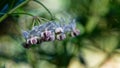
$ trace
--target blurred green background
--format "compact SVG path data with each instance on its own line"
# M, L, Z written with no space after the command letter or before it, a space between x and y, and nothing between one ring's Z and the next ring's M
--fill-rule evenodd
M0 68L120 68L120 49L119 51L120 45L120 0L37 0L44 4L55 17L55 20L60 20L60 18L64 18L66 24L70 19L71 18L75 18L77 22L77 27L80 31L80 35L74 38L70 37L62 41L46 42L42 42L44 43L35 46L28 49L25 49L22 45L22 44L25 40L21 34L22 30L28 30L31 28L32 18L31 16L24 14L13 14L16 13L28 13L33 15L36 16L42 17L49 20L52 18L45 8L41 5L32 0L0 0ZM46 21L42 21L43 24Z

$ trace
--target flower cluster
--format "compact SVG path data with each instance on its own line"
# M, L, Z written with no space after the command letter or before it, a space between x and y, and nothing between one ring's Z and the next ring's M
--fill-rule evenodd
M48 41L60 40L64 40L66 38L66 34L68 33L73 37L74 37L80 34L80 32L77 28L76 30L76 22L74 19L72 20L67 24L63 23L65 24L54 22L56 21L50 21L44 24L38 25L39 26L34 26L31 30L27 31L23 31L23 35L26 40L26 43L24 43L24 47L27 48L29 48L31 45L36 44L40 44L41 42Z

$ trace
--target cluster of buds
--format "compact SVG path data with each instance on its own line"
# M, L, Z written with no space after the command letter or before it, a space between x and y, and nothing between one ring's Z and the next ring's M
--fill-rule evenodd
M29 47L34 44L39 44L46 41L62 40L64 40L66 38L66 34L68 33L73 37L77 36L81 33L80 32L77 28L76 30L76 21L74 19L72 20L68 23L67 24L63 23L65 24L54 22L56 21L50 21L44 24L38 25L39 26L34 26L31 30L27 31L23 31L23 35L26 40L25 44L24 42L24 47L26 48L30 48Z

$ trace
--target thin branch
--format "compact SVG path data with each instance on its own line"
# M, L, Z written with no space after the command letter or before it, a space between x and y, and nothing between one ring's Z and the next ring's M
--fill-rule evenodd
M34 17L34 15L27 13L12 13L10 14L15 14L15 15L19 14L23 14L28 15Z
M47 10L51 17L51 20L54 20L55 19L53 15L46 6L39 1L35 0L32 1L34 1L41 5Z

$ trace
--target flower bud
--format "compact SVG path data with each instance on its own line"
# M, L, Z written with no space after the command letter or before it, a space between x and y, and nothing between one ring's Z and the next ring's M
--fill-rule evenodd
M55 29L55 33L58 34L63 33L63 31L64 33L63 28L59 27Z
M50 35L49 40L50 41L54 41L55 39L55 34L54 33Z
M59 34L55 37L59 40L64 40L66 37L66 35L64 34Z
M45 30L45 31L41 33L41 37L43 41L48 41L50 37L51 33L52 35L51 31Z
M76 29L72 31L71 34L72 37L78 36L80 33L81 32L77 29Z
M32 45L33 44L37 44L37 39L38 38L34 37L30 39Z
M47 29L44 33L44 36L47 37L45 38L50 37L51 33L51 31L47 31Z
M27 39L27 44L37 44L38 40L37 41L38 37L32 37L29 39Z

